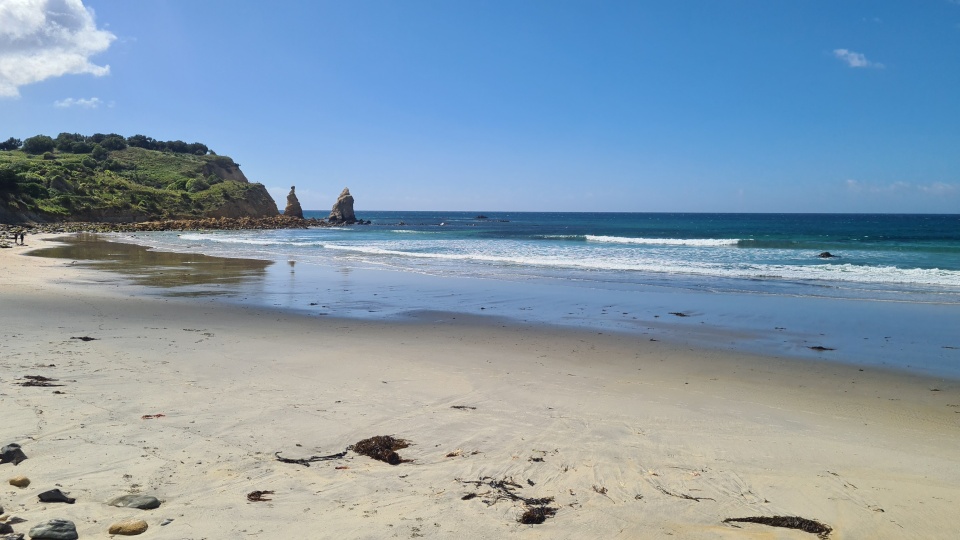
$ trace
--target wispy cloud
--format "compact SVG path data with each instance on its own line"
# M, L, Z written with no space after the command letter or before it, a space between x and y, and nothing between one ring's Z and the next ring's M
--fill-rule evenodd
M835 49L833 52L834 56L844 62L850 67L855 68L884 68L883 64L878 62L874 62L867 59L864 54L851 51L847 49Z
M90 98L81 98L77 99L73 98L68 98L54 102L54 106L60 108L80 107L90 109L97 108L103 104L102 100L96 97Z
M900 181L885 184L881 184L861 181L853 179L847 179L845 182L846 188L850 191L855 193L888 194L907 193L911 192L934 196L947 196L956 194L960 194L960 184L956 183L936 182L925 184L917 184L908 182Z
M114 34L96 27L92 10L84 6L81 0L2 0L0 4L0 97L19 97L19 87L68 74L89 74L100 76L109 74L109 67L92 64L89 57L106 50L116 38Z

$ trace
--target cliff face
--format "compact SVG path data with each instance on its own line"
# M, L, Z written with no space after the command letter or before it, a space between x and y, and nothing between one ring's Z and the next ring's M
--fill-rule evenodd
M203 167L203 175L208 176L213 175L223 180L232 180L245 183L249 183L249 181L242 172L237 164L230 161L213 161L206 163Z
M243 197L224 201L222 205L206 212L205 217L223 217L232 218L255 217L271 217L279 215L278 209L276 204L264 186L258 184L250 184Z

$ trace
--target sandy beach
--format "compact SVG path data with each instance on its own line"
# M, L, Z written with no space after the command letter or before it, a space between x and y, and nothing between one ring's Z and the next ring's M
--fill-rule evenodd
M532 326L447 313L426 313L406 323L316 317L195 298L161 298L116 285L110 274L73 266L69 260L26 257L27 248L0 249L3 284L0 288L0 445L19 443L28 460L1 466L0 507L18 533L53 517L72 520L81 538L105 538L110 524L134 517L150 525L142 538L173 539L266 538L816 538L816 534L753 523L724 523L725 518L798 515L830 526L832 539L887 538L954 539L960 491L960 382L809 360L791 360L686 346L627 335ZM338 454L359 440L385 434L410 442L399 454L406 462L395 466L355 453L306 465L277 461ZM107 506L106 500L129 493L153 495L163 502L156 510ZM515 498L542 499L556 512L538 525L517 522L529 505ZM57 487L77 500L74 504L38 502L37 494ZM45 376L58 386L22 386L26 376ZM6 480L23 474L30 486L17 489ZM46 246L49 238L32 236L28 248ZM271 491L262 502L247 500L253 491Z

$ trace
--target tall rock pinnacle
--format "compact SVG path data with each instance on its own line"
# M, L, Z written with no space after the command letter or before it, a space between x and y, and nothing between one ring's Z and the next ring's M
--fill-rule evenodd
M283 215L303 219L303 212L300 204L295 192L295 186L291 186L291 189L287 197L287 203Z
M353 207L354 199L350 193L348 188L344 188L333 207L328 219L329 222L335 224L351 224L357 222Z

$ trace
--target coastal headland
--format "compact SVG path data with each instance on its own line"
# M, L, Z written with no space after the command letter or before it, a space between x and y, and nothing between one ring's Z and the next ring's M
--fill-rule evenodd
M54 518L73 521L81 538L104 536L112 523L143 519L149 538L273 537L278 538L817 538L952 538L954 510L960 500L960 382L848 365L767 357L613 333L558 328L438 312L404 322L323 318L281 310L219 302L215 298L155 296L69 260L25 256L28 249L53 245L52 236L27 236L29 246L0 250L4 284L0 291L0 406L4 412L1 444L18 443L27 460L0 465L0 505L17 533ZM402 440L396 466L359 454L360 442L379 435ZM133 494L157 497L161 506L147 510L107 505L115 497ZM56 488L75 503L39 502L38 494ZM22 475L31 482L24 488L6 482Z

